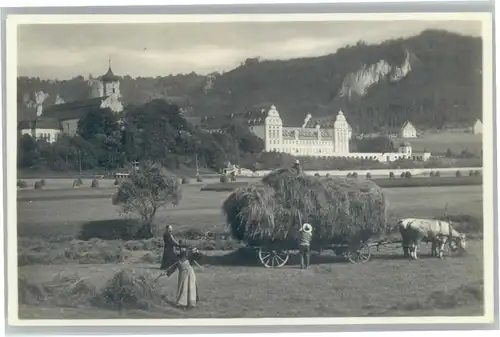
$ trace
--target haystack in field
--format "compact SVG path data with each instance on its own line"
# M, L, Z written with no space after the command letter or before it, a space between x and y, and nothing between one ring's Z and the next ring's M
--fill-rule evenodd
M41 302L46 301L48 297L48 295L45 289L41 283L33 282L28 280L24 277L18 275L18 300L19 304L37 304Z
M88 277L83 277L77 273L68 274L64 272L60 272L55 275L54 276L50 283L46 288L52 296L52 300L59 306L77 307L82 305L86 305L90 303L96 295L97 289Z
M310 223L314 229L313 234L313 244L364 242L372 236L385 232L386 226L386 201L380 187L368 180L333 177L319 177L296 174L289 170L281 169L273 172L262 179L262 184L237 189L228 196L223 205L223 210L230 225L232 234L235 239L252 244L263 244L271 242L280 242L296 245L301 223L306 222Z
M133 271L123 269L113 275L99 293L94 304L119 310L126 309L151 309L161 304L162 302L161 294L157 291L154 279L151 275L146 274L138 275Z

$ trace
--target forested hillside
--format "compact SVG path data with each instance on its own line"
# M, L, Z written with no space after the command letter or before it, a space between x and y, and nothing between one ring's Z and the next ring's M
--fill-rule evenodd
M140 104L152 99L163 98L176 102L191 116L217 116L245 112L253 106L267 104L275 104L284 118L286 124L300 124L308 112L315 118L333 116L338 109L343 109L350 123L356 131L363 132L376 131L381 128L399 126L406 120L410 120L418 127L439 128L445 126L469 125L476 119L481 117L482 105L482 52L481 39L442 31L428 30L414 37L387 41L377 45L367 45L362 42L342 48L334 53L326 56L279 61L248 59L239 67L223 74L212 76L213 84L207 87L207 77L195 74L150 78L132 78L126 75L120 84L124 103ZM31 78L18 78L18 99L25 105L34 98L34 93L41 90L49 94L43 105L53 104L58 93L65 102L85 98L89 89L82 76L69 81L43 81ZM33 113L20 111L18 119L24 118L26 114Z
M287 123L300 124L308 112L314 117L331 116L339 109L343 109L353 128L364 132L386 126L400 126L407 118L419 127L441 127L445 125L468 124L481 116L482 107L481 50L481 39L463 36L442 31L426 31L419 35L406 39L388 41L378 45L367 45L360 43L340 49L335 54L314 58L307 58L284 61L268 61L248 60L246 64L227 73L218 78L210 94L197 97L193 113L219 114L223 111L243 111L250 105L262 103L274 103ZM386 77L382 76L385 64L400 68L408 57L411 70L399 80L391 80L392 70ZM342 96L343 86L351 84L355 90L357 86L366 86L375 80L377 82L367 89L364 95ZM349 77L358 78L357 82L349 81Z

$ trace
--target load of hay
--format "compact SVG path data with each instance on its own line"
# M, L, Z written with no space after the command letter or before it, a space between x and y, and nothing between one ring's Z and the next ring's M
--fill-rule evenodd
M273 172L263 178L261 184L240 188L231 193L223 204L223 209L234 238L252 245L260 245L272 243L296 246L301 223L308 222L314 228L312 245L324 245L329 243L346 244L363 242L376 235L386 231L386 200L380 188L374 183L368 180L358 179L354 180L337 177L317 177L300 174L284 169L280 169Z

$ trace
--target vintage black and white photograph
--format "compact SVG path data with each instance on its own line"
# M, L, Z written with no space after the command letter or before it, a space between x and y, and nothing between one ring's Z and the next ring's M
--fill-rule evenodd
M11 22L9 98L8 125L13 126L9 138L12 217L8 232L15 275L9 295L19 321L39 320L325 318L352 320L404 317L455 317L459 322L493 316L492 166L493 136L491 16L482 14L426 14L320 15L230 15L198 20L186 15L168 19L117 21L81 16Z

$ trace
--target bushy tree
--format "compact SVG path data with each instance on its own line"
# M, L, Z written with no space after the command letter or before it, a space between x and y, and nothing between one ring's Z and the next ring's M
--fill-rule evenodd
M117 122L118 120L117 116L108 108L103 109L99 108L97 109L92 109L87 112L85 116L81 118L78 122L78 134L83 138L87 140L92 140L98 135L102 135L111 136L120 129Z
M36 143L30 135L26 134L19 139L18 154L18 167L31 167L35 165L37 158L37 153L36 149L37 149Z
M116 193L113 198L113 204L120 205L122 214L135 213L140 216L143 222L142 226L137 234L137 238L148 238L153 236L153 221L158 209L163 208L170 204L176 206L182 197L181 183L177 177L168 173L161 165L149 161L141 164L139 170L126 179L121 182Z
M382 137L377 137L369 139L354 140L356 147L358 152L365 153L391 152L395 151L393 142L389 138L380 136Z

